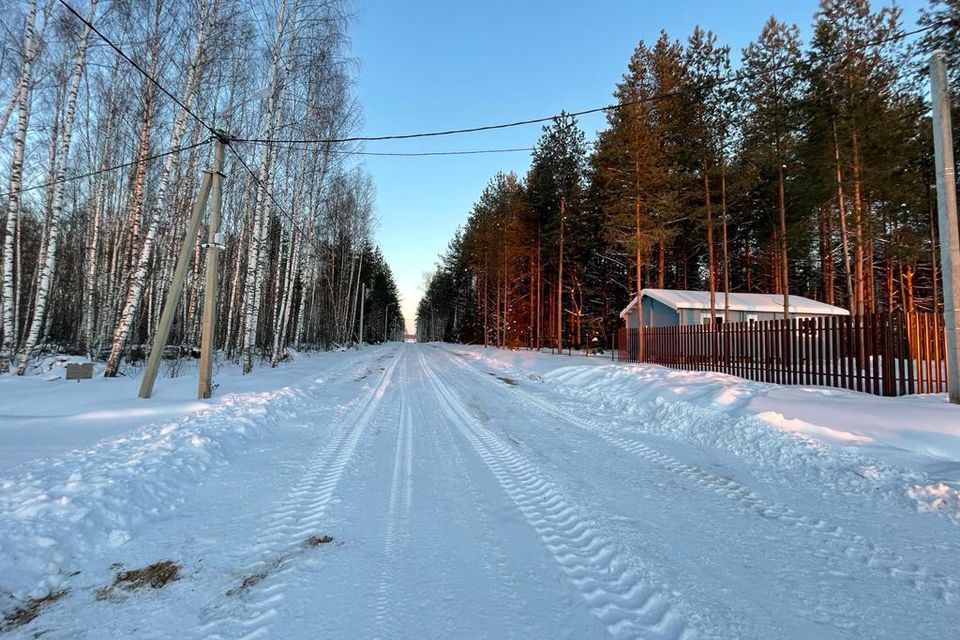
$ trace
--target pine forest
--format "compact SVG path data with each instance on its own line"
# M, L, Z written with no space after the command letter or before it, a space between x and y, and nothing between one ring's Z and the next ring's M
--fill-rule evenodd
M501 172L490 179L431 275L416 315L419 338L512 346L609 347L622 309L643 287L709 291L714 317L724 318L725 292L797 294L844 307L856 314L887 311L937 310L941 307L935 181L927 63L933 49L944 48L950 60L960 59L960 1L931 0L913 33L904 30L900 8L860 0L820 0L808 42L802 41L799 28L770 17L754 41L737 53L700 27L681 40L662 31L657 41L638 43L605 111L606 124L591 143L574 115L563 114L544 127L525 176ZM958 67L952 67L951 85L960 87Z

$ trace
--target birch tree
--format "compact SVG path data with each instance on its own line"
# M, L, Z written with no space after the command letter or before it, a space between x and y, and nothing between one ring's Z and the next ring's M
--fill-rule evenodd
M24 25L21 68L14 92L16 97L17 123L10 166L9 184L3 252L2 283L2 306L3 340L0 350L0 370L7 370L12 363L17 343L18 328L17 317L17 290L14 286L14 254L20 215L23 166L27 131L30 115L33 70L38 48L36 32L37 0L30 0Z

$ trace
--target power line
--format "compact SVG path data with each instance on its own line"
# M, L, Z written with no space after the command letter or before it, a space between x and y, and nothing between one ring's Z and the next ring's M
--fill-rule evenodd
M682 89L646 97L638 100L622 102L573 112L563 112L554 115L496 124L436 131L376 136L354 136L338 138L307 140L299 139L265 139L229 137L229 141L259 144L296 144L309 143L324 144L383 141L446 136L496 130L549 122L563 116L576 117L598 113L618 110L625 107L642 105L682 95ZM830 55L792 61L755 74L738 74L706 84L702 88L713 88L740 82L824 59L832 59L857 51L897 41L954 23L949 19L943 21L837 52ZM169 91L164 86L64 0L57 0L72 14L95 33L118 54L213 135L227 139L225 135L207 123ZM476 153L499 153L508 151L493 150L472 152L379 153L367 152L350 152L351 155L416 156L439 155L472 155Z
M283 206L239 153L233 146L228 144L227 147L237 159L243 168L247 171L254 181L272 201L275 206L279 211L290 223L313 247L317 251L317 255L321 255L322 251L319 245L309 239L309 235L305 233L304 229L296 220Z
M63 6L87 27L96 34L122 58L136 69L142 75L172 100L202 126L215 136L220 136L219 132L208 124L186 105L168 90L151 74L129 56L118 46L64 0L57 0Z
M50 187L55 185L74 181L96 176L105 173L129 167L193 149L206 144L214 138L212 136L193 144L172 149L140 159L100 169L82 174L70 176L65 178L27 187L21 189L0 194L0 198L7 198L14 193L20 194L39 189Z
M636 100L623 102L571 112L562 112L558 114L503 123L463 128L424 132L375 136L353 136L341 138L307 140L279 139L234 138L235 142L262 144L283 144L312 143L323 144L384 141L447 136L504 129L549 122L563 116L576 117L598 113L618 110L622 108L647 104L683 95L684 89L661 93ZM818 61L838 58L857 51L898 41L951 23L950 19L906 32L836 52L827 56L817 56L793 61L752 74L739 73L726 78L705 84L702 88L713 88L733 84Z
M448 156L491 154L522 152L531 152L535 149L529 147L520 147L516 148L504 148L448 151L408 152L379 152L351 151L330 149L325 151L332 154L351 156L370 156L403 157ZM300 150L304 147L291 144L282 146L261 142L253 142L249 144L269 144L279 150ZM307 145L315 143L309 141L305 141L299 144Z
M427 156L448 156L469 155L492 154L520 152L532 152L534 149L530 147L524 147L520 148L508 148L452 151L414 152L341 152L349 155L372 156L422 157ZM342 153L337 151L333 151L333 153Z

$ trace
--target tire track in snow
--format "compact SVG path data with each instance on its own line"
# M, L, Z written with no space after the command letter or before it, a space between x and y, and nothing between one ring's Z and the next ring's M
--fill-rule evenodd
M713 492L733 501L743 508L761 517L791 526L809 536L825 541L834 555L854 561L863 566L904 584L919 592L927 593L949 604L956 601L960 579L939 573L916 563L905 564L896 553L888 550L860 535L847 532L842 526L831 524L822 518L801 513L785 505L759 496L748 487L730 478L716 475L696 465L685 463L639 441L624 437L617 431L592 419L581 418L565 408L516 387L511 387L508 391L515 395L520 403L558 418L572 425L596 434L614 446L638 456ZM450 358L454 363L502 391L503 386L458 358Z
M582 513L535 465L474 418L421 355L421 360L442 410L470 443L528 522L534 528L570 583L583 598L592 612L604 626L611 637L617 639L662 639L693 638L696 634L668 597L645 583L614 546L590 522Z
M403 353L389 365L376 388L367 396L358 396L359 404L353 411L345 411L338 415L333 435L312 457L303 474L279 507L268 516L268 524L253 549L255 558L241 569L243 576L256 576L255 582L245 587L243 583L213 605L204 616L200 628L208 640L262 637L269 633L271 620L278 614L278 608L283 600L286 583L283 576L293 569L292 562L307 537L326 533L319 530L345 469L352 457L358 443L377 410Z
M508 610L508 614L500 618L497 633L500 638L530 638L530 630L536 628L537 622L531 614L537 607L531 605L527 591L518 578L512 559L505 547L503 531L498 529L489 496L484 494L471 474L465 456L467 449L473 451L471 445L462 438L451 421L445 417L438 404L433 404L428 408L422 405L425 394L421 398L421 410L425 420L424 426L433 436L433 447L447 465L439 473L447 479L446 490L448 495L455 495L460 498L451 502L450 517L462 526L472 527L476 538L483 541L484 550L490 553L490 560L485 566L492 568L495 574L496 601ZM477 469L483 471L487 470L481 462Z
M384 547L384 564L378 587L375 611L376 640L380 640L386 636L385 630L390 617L390 590L398 582L399 572L395 562L396 554L409 543L409 524L412 501L413 419L404 390L406 377L401 375L400 386L400 418L396 442Z

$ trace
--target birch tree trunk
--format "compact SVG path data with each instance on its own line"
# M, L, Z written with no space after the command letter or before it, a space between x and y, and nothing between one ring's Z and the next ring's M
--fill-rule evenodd
M293 290L293 283L299 267L299 252L297 234L295 230L291 237L286 281L286 285L282 291L280 308L274 332L274 339L271 366L275 367L280 360L286 340L286 331L290 316L290 308Z
M90 28L85 25L81 34L71 75L63 122L63 128L60 134L59 162L57 166L57 176L53 191L49 212L50 225L43 265L39 276L31 325L25 341L17 367L17 374L23 376L41 333L56 261L59 236L59 226L63 208L63 193L73 129L73 124L81 80L85 64ZM97 0L91 0L87 21L92 21L97 5Z
M11 115L19 103L21 92L21 85L19 81L15 86L7 105L4 110L3 114L0 118L0 136L4 133L8 124Z
M265 152L260 171L246 274L246 297L244 313L245 330L242 351L242 373L247 374L252 372L252 356L256 341L259 322L261 286L265 260L265 239L267 211L267 199L274 153L274 148L271 144ZM285 34L287 27L286 3L282 2L277 17L276 26L277 30L271 62L271 91L267 105L267 138L273 137L279 126L281 103L285 90L290 68L287 64L281 64ZM291 28L286 49L288 53L292 52L296 37L297 2L294 2L289 21Z
M105 205L105 194L108 176L105 171L98 178L92 199L92 211L84 273L81 331L81 339L88 354L92 358L96 355L94 351L96 338L96 321L98 317L98 309L103 305L96 303L103 298L97 294L99 289L97 273L99 262L102 216ZM107 121L103 131L104 142L100 164L100 171L107 168L113 147L114 125L116 118L115 100L116 96L116 83L111 88L108 100L107 113ZM121 59L117 58L117 66Z
M177 157L175 153L165 158L147 228L134 271L131 278L125 304L114 332L111 350L104 373L106 377L116 376L121 357L132 329L142 299L161 214L166 210L171 177ZM182 101L188 108L192 105L200 66L204 56L209 32L213 18L211 5L205 0L201 0L201 13L200 26L196 39L188 68ZM171 149L179 149L182 145L187 123L187 114L185 110L179 109L175 118L171 138Z
M3 342L0 348L0 372L8 371L13 359L17 344L17 318L16 309L18 289L14 287L14 255L20 212L23 164L28 122L30 118L30 100L34 59L37 51L35 24L37 9L37 0L30 0L24 30L23 62L17 85L17 102L18 120L13 145L4 243L2 275L2 306Z

